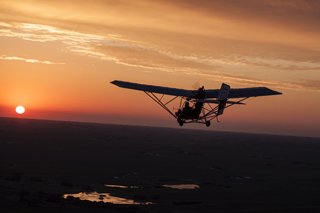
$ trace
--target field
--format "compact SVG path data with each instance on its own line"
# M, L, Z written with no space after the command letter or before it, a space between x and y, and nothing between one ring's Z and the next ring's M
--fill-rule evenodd
M0 118L0 212L162 212L282 212L320 212L320 138L280 136L195 130L130 126L22 119ZM77 198L63 198L64 194L80 193L109 193L109 195L99 195L97 200L101 202L82 201ZM106 196L120 197L129 200L128 204L112 204L102 202ZM174 189L163 185L194 184L188 189Z

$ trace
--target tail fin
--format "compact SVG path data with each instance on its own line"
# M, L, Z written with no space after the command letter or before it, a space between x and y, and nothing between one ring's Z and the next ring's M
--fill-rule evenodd
M230 86L224 83L222 83L218 96L218 97L217 99L221 101L222 100L226 100L228 97L230 90Z
M218 108L217 115L222 115L224 111L224 109L226 105L228 97L230 90L230 86L224 83L221 86L218 96L218 98L217 98L219 102Z

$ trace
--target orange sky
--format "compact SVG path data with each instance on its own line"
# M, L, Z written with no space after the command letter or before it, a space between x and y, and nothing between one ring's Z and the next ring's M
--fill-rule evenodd
M278 1L274 0L212 1L170 0L110 1L52 1L10 1L0 0L0 116L17 117L13 109L18 105L24 105L28 111L20 117L71 120L161 126L177 126L177 122L140 92L121 89L108 83L115 79L189 89L194 89L194 85L203 85L207 88L219 88L222 81L234 87L265 86L283 92L282 96L265 97L249 99L246 106L241 106L228 109L220 120L224 121L214 125L214 129L223 130L316 136L320 135L320 2L303 0ZM198 128L198 124L187 126Z

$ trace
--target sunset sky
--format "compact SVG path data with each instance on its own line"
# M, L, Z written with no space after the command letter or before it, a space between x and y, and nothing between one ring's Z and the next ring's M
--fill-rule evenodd
M82 1L74 0L64 1L0 0L0 116L81 121L173 127L178 127L177 122L151 100L142 92L118 88L108 82L116 79L141 83L189 89L204 85L208 89L218 89L222 82L230 84L233 88L240 87L265 86L284 93L280 96L261 97L249 99L246 106L233 107L225 111L220 123L214 123L212 129L216 130L271 133L320 137L320 1L314 0L211 0L136 0L104 0ZM18 105L26 106L26 114L17 115L14 108ZM206 127L193 124L186 127L206 129Z

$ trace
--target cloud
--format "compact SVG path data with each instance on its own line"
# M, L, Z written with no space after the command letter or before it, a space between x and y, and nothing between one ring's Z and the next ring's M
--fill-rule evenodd
M302 90L315 91L320 92L320 80L300 79L293 81L287 81L267 80L263 80L255 78L243 76L236 75L224 74L217 72L202 72L197 74L203 76L209 79L210 79L214 80L218 82L222 82L227 83L233 85L231 84L245 85L249 87L254 86L264 86L274 88L289 90Z
M300 55L316 55L317 51L310 52L310 51L291 48L285 50L281 48L273 46L268 49L267 45L261 47L260 53L257 53L257 48L247 51L252 48L252 44L245 42L238 42L231 40L223 40L229 44L232 44L232 48L218 45L210 47L209 45L202 45L209 43L211 39L204 39L199 41L195 41L194 48L192 53L187 54L183 47L176 48L173 45L171 49L159 43L158 45L148 40L140 40L130 39L120 34L101 34L85 33L53 26L41 24L10 22L0 22L0 37L7 37L18 38L33 42L60 42L65 45L65 48L71 52L79 55L93 57L102 60L112 61L118 64L150 70L177 73L181 73L189 75L202 76L217 81L224 81L244 85L266 85L289 89L305 88L306 89L319 90L318 86L313 83L315 82L297 80L288 82L286 79L281 80L277 79L262 80L258 78L254 79L243 74L238 70L252 69L252 67L260 67L268 69L272 68L276 71L282 70L289 71L293 70L312 71L320 69L320 63L318 57L305 57L302 61ZM32 63L55 64L62 64L49 61L43 61L35 59L28 59L20 57L14 57L2 56L1 60L18 60ZM271 57L275 50L279 52L284 51L283 57ZM180 45L185 43L184 38L175 39L175 44ZM303 54L292 56L292 50ZM195 45L199 42L199 47ZM186 42L186 47L190 44ZM235 74L236 71L241 74Z
M143 0L138 1L118 0L108 0L104 1L94 0L89 2L72 0L66 1L18 1L2 1L0 7L0 19L5 20L12 20L22 22L33 22L73 29L87 25L86 28L94 31L117 30L128 33L139 33L139 36L148 37L138 32L144 31L148 34L152 33L167 32L180 33L186 35L192 35L234 39L241 41L255 41L279 43L285 43L302 47L315 48L319 50L320 16L319 12L320 6L319 1L305 0L251 0L233 1L217 0L213 1L201 0L197 1L191 0L157 0L153 1Z
M313 90L320 91L320 80L315 80L305 79L301 79L300 81L295 84L299 85L301 88L305 89L303 88L309 88L307 89Z
M311 70L315 70L320 71L320 62L318 61L296 61L278 58L257 57L247 56L241 56L243 57L239 57L237 61L241 64L260 66L264 67L281 69L290 70L306 70L304 71Z
M73 31L65 30L61 29L51 26L38 24L24 23L10 23L7 27L3 27L0 31L0 36L9 37L20 38L24 40L38 42L50 42L59 41L67 45L68 48L72 51L79 51L85 53L87 50L89 55L92 54L91 44L102 42L104 39L104 37L91 34L86 34Z
M80 54L105 60L110 60L120 64L136 67L166 71L172 70L187 69L206 67L211 67L220 60L214 60L202 59L195 56L187 55L179 55L164 49L161 49L153 45L133 40L125 39L118 35L112 35L102 36L91 34L72 31L46 25L23 23L2 24L4 28L0 29L0 36L9 37L20 38L24 40L36 42L51 42L58 41L63 43L69 51Z
M127 41L116 35L101 36L92 34L76 32L76 31L67 30L51 26L39 24L23 23L11 23L11 24L2 22L0 30L0 37L9 37L18 38L29 41L36 42L53 42L57 41L65 44L67 49L72 52L93 57L98 58L105 60L119 61L118 59L112 56L109 56L97 50L99 46L110 46L119 47L134 48L139 47L132 41Z
M185 8L196 11L200 13L205 13L209 16L217 15L226 19L233 19L250 22L271 23L276 24L273 26L281 26L286 28L305 29L319 32L320 18L320 2L316 0L249 0L233 1L217 0L213 1L201 0L197 1L189 0L179 0L173 1L167 0L168 3L181 8Z
M66 63L58 62L53 62L46 60L44 61L36 59L32 59L20 57L14 56L0 56L0 60L10 60L23 61L29 63L36 63L52 65L57 64L64 64Z

